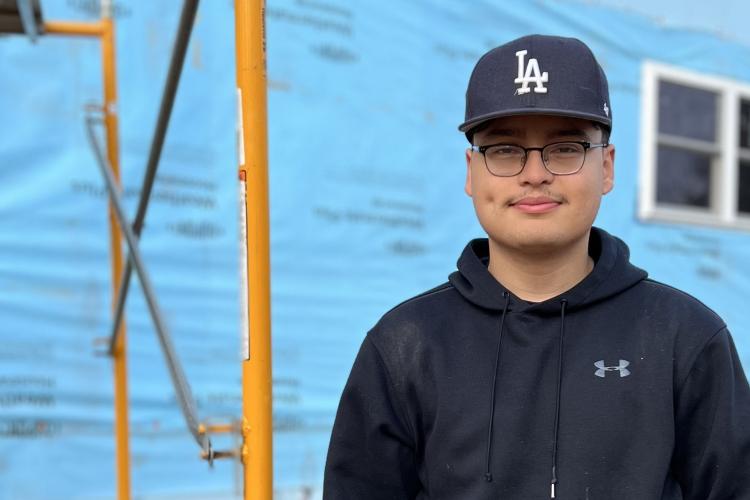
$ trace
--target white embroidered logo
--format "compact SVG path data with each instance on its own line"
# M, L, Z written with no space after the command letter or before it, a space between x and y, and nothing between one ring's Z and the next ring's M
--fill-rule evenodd
M605 366L604 360L599 360L593 364L598 368L595 373L596 376L603 378L606 376L606 372L613 371L620 371L620 378L630 375L631 372L626 368L630 363L629 361L620 359L619 362L619 366Z
M524 72L524 65L525 55L529 52L526 50L522 50L515 53L518 58L518 75L514 83L523 85L516 89L515 95L522 95L530 92L529 84L535 82L534 92L539 93L547 93L547 89L543 84L548 82L548 72L541 73L537 59L530 58Z
M607 117L609 116L609 108L606 102L605 101L603 108L604 111Z

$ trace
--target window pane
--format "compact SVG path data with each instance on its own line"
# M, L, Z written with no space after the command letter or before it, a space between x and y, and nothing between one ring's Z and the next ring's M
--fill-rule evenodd
M740 116L740 148L750 148L750 101L743 100L741 101Z
M659 129L661 133L714 142L716 137L717 94L703 90L689 87L665 81L659 81Z
M657 203L684 205L695 207L709 207L709 197L711 190L711 156L699 153L664 146L660 146L658 152L657 181Z
M738 210L741 212L750 214L750 161L740 161L739 176Z

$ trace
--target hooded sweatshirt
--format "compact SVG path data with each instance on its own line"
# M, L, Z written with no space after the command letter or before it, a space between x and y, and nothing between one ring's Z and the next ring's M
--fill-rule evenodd
M647 278L646 272L630 264L626 244L602 230L593 227L588 250L595 262L594 270L572 289L541 303L528 303L511 294L488 272L488 241L472 240L458 259L458 271L451 274L447 283L394 307L365 337L344 390L335 421L326 464L323 496L324 500L473 499L527 500L553 498L565 500L713 500L750 499L750 389L725 322L695 298Z

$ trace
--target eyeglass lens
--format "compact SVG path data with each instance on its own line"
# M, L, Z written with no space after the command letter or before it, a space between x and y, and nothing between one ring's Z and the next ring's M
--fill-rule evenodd
M552 173L562 175L573 173L580 169L583 164L586 152L584 146L578 143L572 142L568 143L559 143L548 145L542 149L542 159L546 168ZM487 148L484 154L487 167L493 175L504 176L513 176L521 172L527 160L528 153L522 147L513 145L497 145Z

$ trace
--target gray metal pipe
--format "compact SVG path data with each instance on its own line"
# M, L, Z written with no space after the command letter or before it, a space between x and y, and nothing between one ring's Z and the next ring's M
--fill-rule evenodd
M125 215L117 183L111 168L96 137L95 126L102 121L87 115L86 124L88 136L95 153L98 165L103 177L119 224L125 236L129 253L129 261L132 261L138 275L146 300L168 367L178 400L187 423L188 428L198 443L211 460L214 453L207 435L199 430L199 420L197 414L197 408L187 381L178 359L157 302L155 293L141 256L138 246L138 240Z
M140 236L148 206L171 114L198 5L199 0L185 0L180 17L177 33L155 129L152 141L136 214L133 223L133 232L136 237ZM109 348L109 354L114 355L115 348L118 337L132 273L132 259L128 258L121 276L110 339Z

